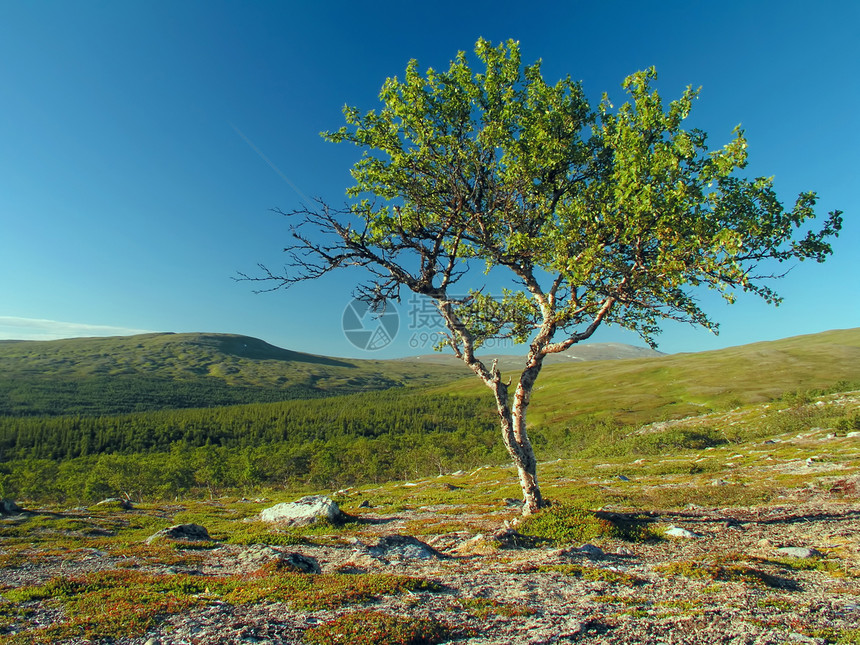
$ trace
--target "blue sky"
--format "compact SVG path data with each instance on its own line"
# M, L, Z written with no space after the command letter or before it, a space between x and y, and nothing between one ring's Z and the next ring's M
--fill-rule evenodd
M731 308L709 295L702 302L721 324L721 336L670 323L659 340L663 352L696 351L860 325L860 237L858 80L860 4L854 1L588 2L328 2L322 3L187 1L65 2L4 0L0 12L0 338L40 338L161 331L206 331L248 334L291 349L329 355L381 358L419 353L408 304L402 305L400 330L394 342L373 353L356 348L342 333L342 317L357 276L345 272L283 292L255 295L249 285L230 280L238 271L253 272L258 261L278 268L289 229L269 208L295 209L305 195L341 204L357 149L323 142L318 133L341 126L343 104L374 109L384 78L402 73L410 57L423 67L444 67L458 50L471 50L477 38L520 40L525 62L542 59L544 77L551 82L570 73L596 103L603 91L620 100L622 78L637 70L656 65L662 94L673 99L689 84L703 87L689 124L707 130L714 148L729 140L733 126L743 124L750 144L749 174L773 176L781 199L790 204L800 191L817 190L821 215L836 208L845 211L845 227L827 264L801 264L774 286L786 299L777 309L745 296ZM641 343L635 335L606 327L592 340Z

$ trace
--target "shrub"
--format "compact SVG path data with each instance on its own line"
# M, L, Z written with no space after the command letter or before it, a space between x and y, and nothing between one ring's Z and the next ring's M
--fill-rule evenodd
M449 626L437 620L414 617L402 617L374 611L361 611L347 614L317 627L307 630L304 635L309 643L320 645L434 645L451 639L453 635Z
M548 508L527 517L517 529L521 534L537 538L555 544L566 544L576 542L583 542L611 534L614 526L607 520L599 518L590 510L579 507L561 504L554 504Z
M555 504L550 507L526 518L517 529L521 534L559 545L592 540L603 537L616 538L632 541L641 541L658 537L652 530L636 517L609 516L577 506L562 504Z

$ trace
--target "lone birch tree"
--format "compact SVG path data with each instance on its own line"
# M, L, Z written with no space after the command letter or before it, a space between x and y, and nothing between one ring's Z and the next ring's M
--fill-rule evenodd
M832 211L817 230L808 227L817 195L802 192L789 211L778 201L769 178L747 178L737 172L746 166L747 143L739 127L725 146L709 152L704 131L681 128L699 91L688 87L679 98L666 104L652 87L655 69L636 72L622 83L629 100L616 109L605 95L596 110L589 106L580 84L567 77L550 86L542 79L540 62L525 67L515 40L495 46L481 38L474 48L481 70L473 71L464 52L459 52L446 71L419 72L417 61L409 62L402 80L390 77L381 88L381 109L367 111L345 106L345 127L321 135L331 142L352 142L365 152L351 171L356 184L346 191L351 201L337 209L322 201L284 213L293 221L286 268L242 279L270 282L275 290L346 267L362 267L370 274L355 294L379 311L407 290L432 299L447 330L438 349L450 348L492 392L500 420L502 439L518 471L526 515L544 506L526 422L533 389L546 356L590 338L603 323L635 331L652 346L662 320L682 321L717 331L717 326L697 304L696 289L712 288L732 303L737 292L751 292L776 305L781 299L766 283L781 274L778 263L808 259L822 262L832 251L827 239L838 234L842 213ZM496 364L480 360L479 349L490 340L509 339L528 346L521 372L505 379ZM480 286L488 271L507 271L510 286L493 295Z

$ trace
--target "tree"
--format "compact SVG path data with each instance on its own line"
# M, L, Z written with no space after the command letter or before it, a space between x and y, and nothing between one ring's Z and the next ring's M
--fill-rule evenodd
M345 106L346 127L322 135L331 142L352 142L365 151L351 171L356 183L346 193L353 200L339 210L321 201L283 214L294 218L287 265L278 274L261 265L261 275L241 279L271 282L275 290L346 267L363 267L371 276L356 292L378 312L390 301L398 301L404 288L433 300L448 331L439 347L447 346L493 391L504 443L518 471L527 514L544 505L537 479L535 455L527 434L526 415L544 358L591 337L600 324L614 324L635 331L652 346L662 320L676 320L718 329L696 302L698 288L716 289L731 303L738 291L751 292L776 305L780 297L765 284L780 262L809 259L821 262L832 252L827 239L838 234L842 213L833 211L817 231L803 225L814 216L815 193L801 193L789 211L778 202L770 179L743 177L748 145L740 128L723 148L709 152L704 131L681 128L699 91L688 87L678 99L665 104L653 86L655 69L637 72L622 83L630 99L616 110L605 94L596 111L591 108L580 85L568 77L551 86L541 76L540 62L523 67L517 41L494 46L481 38L474 49L483 69L474 73L462 51L445 71L419 72L416 60L408 63L403 80L388 78L380 93L382 108L364 113ZM495 363L488 365L475 354L490 339L511 339L529 345L521 373L506 381ZM506 271L512 282L495 297L473 280L468 291L462 286L481 264L486 272Z

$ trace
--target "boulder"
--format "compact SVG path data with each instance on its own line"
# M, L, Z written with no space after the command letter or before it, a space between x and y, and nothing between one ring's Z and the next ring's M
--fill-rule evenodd
M497 552L502 546L502 542L494 538L490 538L480 533L476 535L460 544L457 548L457 552L463 555L489 555Z
M197 524L181 524L162 529L145 540L147 544L160 539L165 539L177 541L195 541L195 542L212 540L206 528Z
M811 558L820 557L822 554L814 548L789 546L787 547L778 548L777 552L784 556L796 558Z
M9 499L0 499L0 515L10 515L19 513L24 510L16 504L13 500Z
M664 531L665 535L672 537L676 537L688 539L698 538L702 536L696 533L680 527L671 526Z
M376 546L366 549L372 557L385 561L422 560L436 559L444 556L427 544L411 536L397 535L389 535L381 538Z
M346 518L335 502L326 496L315 495L304 497L294 502L288 503L281 503L263 510L260 514L260 520L267 522L276 522L294 526L303 526L313 524L319 521L327 521L333 523L340 523Z
M571 552L577 552L582 553L587 556L591 558L600 558L604 556L604 551L600 548L594 545L586 543L581 546L577 548L571 549Z
M298 573L317 574L322 573L317 559L294 552L284 552L266 545L251 545L236 555L236 559L241 569L248 571L289 571Z

